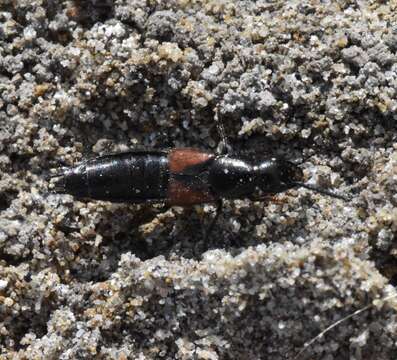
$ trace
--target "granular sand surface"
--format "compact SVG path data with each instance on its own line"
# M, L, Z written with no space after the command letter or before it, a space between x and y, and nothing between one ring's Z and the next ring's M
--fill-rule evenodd
M396 143L397 97L397 7L394 1L300 1L78 0L0 0L0 359L293 359L311 339L336 321L368 305L373 306L334 327L300 354L298 359L394 359L397 349L397 299L380 300L396 293L397 273L397 147ZM215 151L219 140L214 121L216 108L235 152L256 160L271 155L302 161L307 181L352 197L348 203L298 188L279 195L276 203L253 202L248 200L228 201L208 241L202 239L215 209L211 204L183 209L152 205L115 204L97 201L78 201L70 196L50 193L47 178L49 170L101 154L139 148L195 147Z

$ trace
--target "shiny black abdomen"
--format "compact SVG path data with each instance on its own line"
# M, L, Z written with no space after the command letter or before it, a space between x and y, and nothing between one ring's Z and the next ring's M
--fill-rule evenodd
M85 197L100 200L108 200L114 202L129 202L136 203L154 200L163 201L167 196L167 189L169 174L167 153L163 152L127 152L121 154L107 155L87 161L69 170L62 179L64 183L58 183L58 187L60 186L64 188L65 192L78 197Z

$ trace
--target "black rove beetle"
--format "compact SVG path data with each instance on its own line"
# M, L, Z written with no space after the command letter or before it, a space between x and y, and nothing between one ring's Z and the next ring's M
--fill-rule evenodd
M303 182L303 173L299 166L289 161L279 158L272 158L256 163L243 160L241 156L229 154L225 131L216 114L215 119L221 139L221 151L217 154L192 148L174 148L167 150L135 150L102 156L85 161L73 167L60 169L50 176L55 178L54 191L58 193L66 193L76 197L115 202L144 203L166 203L171 206L187 206L206 203L217 203L217 211L206 232L207 238L222 209L222 199L239 199L264 200L270 196L297 187L303 187L327 195L347 201L347 198Z

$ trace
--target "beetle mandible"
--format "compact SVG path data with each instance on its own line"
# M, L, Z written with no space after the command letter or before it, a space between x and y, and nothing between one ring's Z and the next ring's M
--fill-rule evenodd
M187 206L206 203L217 203L216 212L206 232L205 238L207 238L221 211L223 199L238 199L263 200L267 197L297 187L301 187L347 201L346 197L305 183L302 169L294 163L281 158L271 158L258 162L250 162L237 155L230 154L224 129L216 113L215 118L221 141L220 151L216 154L193 148L174 148L167 150L134 150L101 156L85 161L72 167L60 169L50 177L55 177L54 189L55 193L66 193L76 197L115 202L146 203L151 202L166 203L171 206Z

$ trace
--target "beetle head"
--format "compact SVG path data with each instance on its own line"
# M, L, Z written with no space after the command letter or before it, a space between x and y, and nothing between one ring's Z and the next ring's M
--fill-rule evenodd
M265 161L259 165L258 169L259 175L259 186L263 192L276 193L284 191L294 187L299 183L303 181L303 171L295 164L291 162L281 158L274 158L269 161Z
M331 192L313 185L304 183L304 175L302 170L298 165L286 160L282 158L274 158L269 161L265 161L258 167L259 173L259 186L262 191L269 193L277 193L285 191L295 187L303 187L312 191L333 197L341 199L345 201L349 201L348 197Z

